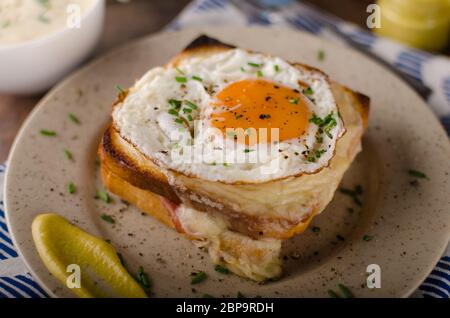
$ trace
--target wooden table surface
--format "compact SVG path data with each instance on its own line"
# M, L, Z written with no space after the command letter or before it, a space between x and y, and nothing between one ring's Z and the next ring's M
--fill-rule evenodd
M122 4L109 0L106 15L105 29L98 47L94 55L94 57L106 52L112 48L130 40L152 33L160 29L169 22L185 7L189 0L133 0L127 4ZM42 96L27 97L7 96L0 95L0 163L6 160L9 150L16 134L24 120ZM364 26L367 15L366 10L367 5L374 2L371 0L341 0L337 1L323 0L305 0L340 17L358 24Z

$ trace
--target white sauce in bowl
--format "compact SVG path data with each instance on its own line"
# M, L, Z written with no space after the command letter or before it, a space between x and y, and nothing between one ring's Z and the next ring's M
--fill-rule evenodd
M73 15L75 11L68 12L68 5L79 5L80 18L97 0L0 0L0 45L6 45L29 41L38 38L42 37L66 28L69 17Z

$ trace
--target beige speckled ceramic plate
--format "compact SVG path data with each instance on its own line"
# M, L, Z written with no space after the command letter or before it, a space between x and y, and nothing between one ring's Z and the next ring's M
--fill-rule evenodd
M116 198L112 204L106 204L94 199L96 189L101 188L96 165L96 149L101 135L109 120L110 106L116 95L115 85L129 86L150 68L164 63L200 33L197 29L154 35L117 50L82 69L59 85L46 96L28 119L16 141L10 158L5 192L7 217L15 244L36 278L56 297L73 295L50 275L39 258L32 242L30 225L35 215L45 212L59 213L89 232L112 241L114 245L123 255L132 271L142 264L152 279L154 296L200 297L205 293L217 296L235 296L238 291L248 296L303 297L327 297L327 290L336 288L338 283L346 284L358 297L399 297L411 294L431 270L449 240L450 212L450 146L447 136L423 101L402 82L384 68L356 52L330 44L313 36L295 31L254 28L207 29L204 33L242 47L278 55L292 61L300 61L322 68L335 79L370 96L372 100L369 129L363 141L363 150L344 177L343 186L350 187L360 184L364 187L363 204L361 208L346 196L338 192L328 208L314 220L313 226L320 227L320 232L309 230L286 243L284 249L285 274L281 280L262 285L231 275L225 277L215 272L207 254L199 250L181 236ZM364 288L368 264L378 264L381 268L381 289ZM192 289L189 276L192 270L204 270L210 278ZM425 172L429 178L420 180L415 186L407 172L410 167ZM66 186L71 180L79 187L76 195L67 194ZM46 137L39 134L41 128L58 131L57 137ZM112 214L117 221L112 225L100 219L102 213ZM79 127L68 119L68 112L76 114L82 123ZM63 149L70 149L74 155L74 163L65 158ZM320 63L316 56L319 49L326 52L326 59ZM361 238L366 234L374 237L370 242Z

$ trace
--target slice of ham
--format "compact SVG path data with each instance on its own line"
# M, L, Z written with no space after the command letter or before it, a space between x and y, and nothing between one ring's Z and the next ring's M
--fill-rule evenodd
M176 211L180 204L173 203L173 202L161 196L160 195L160 199L163 205L167 210L169 213L176 230L180 233L185 233L185 231L182 226L180 222L177 214Z

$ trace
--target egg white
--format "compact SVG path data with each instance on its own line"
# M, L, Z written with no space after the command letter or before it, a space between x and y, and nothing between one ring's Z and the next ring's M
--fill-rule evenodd
M327 165L333 156L337 140L345 131L327 76L318 71L300 67L295 67L280 58L249 52L239 49L232 49L206 57L191 57L183 59L176 65L152 68L130 90L125 100L114 108L113 115L114 126L124 138L132 143L144 154L155 161L160 167L207 180L229 183L257 183L307 173L312 173ZM331 113L336 123L327 133L320 134L323 140L319 143L316 137L319 126L310 122L305 133L297 138L283 141L277 144L269 143L265 149L261 143L250 147L225 136L220 132L212 129L210 118L213 109L211 105L215 100L214 95L233 82L257 78L280 84L295 89L301 90L300 81L309 85L312 89L311 99L308 103L310 113L322 119ZM193 121L185 120L192 127L192 131L186 128L185 122L180 124L168 111L173 107L168 103L170 99L189 101L198 106L188 114L181 112L182 116L191 114ZM177 81L176 77L188 79L184 84ZM314 152L319 149L324 149L320 156L315 156ZM263 65L257 68L249 66L249 62ZM261 71L264 76L258 77L257 70ZM196 80L191 77L201 78Z

